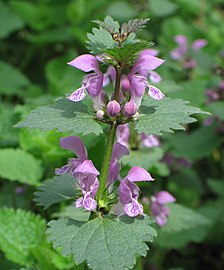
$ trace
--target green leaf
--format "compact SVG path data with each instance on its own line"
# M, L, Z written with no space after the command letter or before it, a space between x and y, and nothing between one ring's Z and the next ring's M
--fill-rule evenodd
M177 10L178 6L174 3L168 0L151 0L150 2L151 12L152 12L154 16L158 17L162 17L167 16L172 14Z
M208 185L213 192L217 195L221 197L224 197L224 182L223 180L209 179L207 183L208 183Z
M123 62L127 64L128 65L132 65L136 59L138 55L139 52L143 50L152 46L153 44L153 43L142 41L138 41L140 42L135 42L130 44L126 44L126 45L120 48L117 47L110 49L105 50L106 55L107 54L106 58L111 57L117 61L118 62Z
M218 117L222 120L224 120L224 102L222 101L215 101L217 102L213 102L207 105L206 108L208 108L209 111L213 114Z
M0 177L8 179L12 181L19 181L20 183L24 183L35 186L38 185L40 179L41 179L43 171L41 166L39 160L35 159L32 155L22 150L18 149L1 149L0 152Z
M145 256L147 252L148 248L145 242L151 242L156 235L155 230L149 226L153 221L147 216L133 219L126 216L123 216L119 218L96 218L88 222L84 223L69 219L61 219L49 223L50 227L47 231L50 235L48 240L53 241L54 247L61 247L63 255L74 255L74 260L79 264L86 261L90 268L94 270L104 270L106 265L108 270L123 270L132 269L136 261L136 256Z
M35 261L33 255L32 257L30 251L34 246L38 246L42 242L45 229L46 226L45 221L38 216L20 209L16 210L8 208L0 208L0 249L4 252L6 257L10 260L23 266L32 266Z
M75 192L75 180L73 176L66 174L67 175L56 176L49 180L44 181L43 183L34 194L36 198L34 198L34 200L38 205L43 206L44 206L44 210L53 204L66 200L73 199L76 193Z
M89 40L85 43L87 43L87 49L88 49L94 54L99 54L103 53L106 49L109 49L117 46L117 42L114 41L110 33L107 31L103 29L92 28L92 35L91 33L87 33L87 36Z
M151 134L162 135L162 132L173 132L173 130L185 130L183 124L193 123L197 120L190 115L195 114L200 114L198 113L208 114L199 109L191 106L187 106L188 101L177 99L163 98L165 99L158 101L152 99L148 97L144 99L140 108L140 117L136 125L136 129L139 133L143 132L147 134Z
M5 94L9 95L16 94L20 93L21 94L25 87L29 86L30 84L28 78L17 69L6 62L2 61L0 61L0 94Z
M31 112L24 121L18 123L14 126L20 128L26 127L29 128L38 128L44 130L51 130L55 129L60 132L71 131L75 132L75 134L81 134L85 135L93 133L99 135L102 131L101 126L94 120L93 116L88 113L87 106L80 102L79 103L73 102L63 98L60 99L58 99L54 105L44 106L37 109Z
M169 248L177 248L185 246L188 243L192 241L198 242L202 241L207 234L210 225L210 221L204 216L189 208L183 206L176 203L171 203L173 204L169 204L170 213L167 224L163 227L161 229L158 234L158 238L156 241L156 243L164 247Z
M0 38L4 38L8 37L11 33L17 30L22 28L24 26L24 22L7 6L2 0L0 3Z
M104 20L104 21L95 20L94 22L98 24L101 27L107 31L111 34L113 34L119 32L119 28L120 26L118 22L114 20L111 16L106 16Z

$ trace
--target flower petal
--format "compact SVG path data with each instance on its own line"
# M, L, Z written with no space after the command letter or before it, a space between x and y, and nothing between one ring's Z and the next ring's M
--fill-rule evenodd
M151 82L155 83L159 83L161 81L161 77L157 72L151 71L149 73L149 78Z
M91 197L87 195L88 196L84 196L83 202L83 206L86 210L91 211L95 210L97 206L97 204L96 200L95 200Z
M78 173L87 174L99 175L100 174L98 170L96 169L91 160L86 160L80 164L75 170L74 173Z
M97 61L95 57L96 56L94 56L90 54L84 54L79 56L70 62L68 64L85 72L94 71L98 71L99 69Z
M85 89L85 87L83 86L80 88L79 88L70 95L67 99L72 100L70 101L78 102L84 99L86 95L84 91Z
M154 195L156 199L157 202L161 204L164 204L174 202L176 201L175 197L172 196L169 192L165 191L161 191L159 192Z
M149 88L148 93L153 99L159 100L163 99L165 95L156 87L151 85L148 85Z
M72 151L81 161L83 161L87 159L87 151L82 141L79 137L75 136L67 136L69 137L61 138L60 141L60 146L64 149Z
M146 49L140 52L140 56L149 55L153 56L157 56L159 52L158 50L152 49Z
M131 182L148 181L154 181L154 180L148 172L144 169L140 167L136 166L135 166L130 169L128 174L125 178L129 180Z
M75 207L78 208L82 207L83 205L83 197L82 197L78 199L77 199L75 203Z
M139 215L143 215L143 208L142 204L138 203L138 201L133 199L131 203L127 204L124 206L124 210L126 214L127 215L131 217L135 217Z
M90 97L95 97L100 95L103 85L103 75L100 71L100 73L94 74L89 74L89 78L86 84L86 89Z
M161 65L166 61L164 60L151 55L144 55L140 57L139 58L136 62L132 70L134 73L138 72L138 70L143 69L149 70L153 70L160 66Z
M207 40L203 39L198 39L194 41L192 45L192 49L195 51L197 51L204 47L208 44Z

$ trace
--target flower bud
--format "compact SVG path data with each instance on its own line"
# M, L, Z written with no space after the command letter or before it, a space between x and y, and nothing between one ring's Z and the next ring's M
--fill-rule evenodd
M110 117L116 117L120 112L120 104L115 100L111 101L107 104L107 112Z
M98 110L96 113L96 118L100 120L102 120L104 118L104 114L105 114L103 110Z
M123 111L123 115L126 117L130 117L134 115L135 113L136 115L137 110L137 106L133 100L132 100L128 102L124 105Z
M137 112L132 116L133 120L138 120L140 116L139 112Z

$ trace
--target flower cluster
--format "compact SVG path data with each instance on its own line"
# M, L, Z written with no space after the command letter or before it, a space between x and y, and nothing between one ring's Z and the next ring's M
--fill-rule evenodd
M164 94L156 87L149 83L148 79L154 83L160 82L161 78L154 70L165 62L156 56L157 50L147 49L141 52L128 75L123 75L121 79L121 89L123 90L120 94L119 101L114 100L114 95L112 95L112 99L109 103L107 94L103 91L103 87L109 84L110 80L114 83L116 78L116 71L114 67L110 66L105 74L101 73L98 63L103 61L102 58L88 54L81 55L70 62L68 64L85 72L93 72L84 76L81 87L73 92L68 98L69 100L77 102L85 98L85 89L92 100L95 111L101 110L98 114L98 118L103 118L105 107L109 117L116 117L121 112L126 118L134 115L139 107L146 88L148 88L148 94L154 99L159 100L163 98ZM125 103L122 109L119 102ZM127 96L126 100L123 96Z
M87 151L81 139L75 136L71 136L60 139L60 147L71 151L78 157L69 159L68 163L62 167L55 170L56 175L68 174L73 175L76 181L76 189L80 189L82 193L82 196L76 200L75 205L78 208L83 207L89 211L93 211L97 209L97 202L95 199L99 186L98 176L100 174L93 164L91 160L88 160ZM151 176L145 169L135 166L131 168L126 177L122 179L119 175L120 171L120 165L118 162L123 156L129 154L128 149L123 145L118 142L114 144L110 165L107 181L107 186L112 193L113 188L109 188L119 179L120 183L119 192L119 201L123 206L124 212L129 216L133 217L143 214L143 206L138 201L139 194L140 190L134 182L145 181L151 181L155 180Z
M207 40L203 39L198 39L193 42L191 46L188 45L188 41L186 36L182 35L176 35L174 39L178 45L175 49L170 52L170 55L172 59L176 60L180 60L183 62L183 66L188 69L192 69L196 67L197 63L196 62L193 58L189 56L190 51L197 52L201 49L207 45Z

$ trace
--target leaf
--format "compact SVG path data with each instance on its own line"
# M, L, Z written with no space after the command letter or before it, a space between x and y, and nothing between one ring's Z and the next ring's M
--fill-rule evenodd
M104 270L106 265L108 270L123 270L132 269L136 261L136 255L145 256L147 252L148 248L145 242L151 242L156 234L155 230L149 226L153 221L147 216L133 219L126 216L123 216L119 218L96 218L88 222L84 223L69 219L61 219L48 223L51 227L46 231L50 235L48 239L53 242L54 247L61 247L63 255L74 255L74 260L79 264L86 261L89 267L94 270Z
M199 242L203 240L207 233L210 225L210 221L204 216L189 208L183 206L176 203L171 203L173 204L169 204L170 213L167 224L162 228L158 234L158 238L156 241L156 243L164 247L169 248L178 248L184 246L191 241Z
M215 101L217 102L213 102L209 104L207 104L206 109L207 107L209 111L213 114L218 117L222 120L224 120L224 102L222 101Z
M127 64L128 65L132 65L136 59L138 55L139 52L143 50L152 46L154 44L152 43L143 41L140 41L129 44L126 44L126 45L120 48L116 47L111 49L104 50L107 55L107 57L110 56L118 62L123 62Z
M119 23L116 21L110 16L106 16L103 22L98 20L94 20L94 22L98 24L101 27L107 31L111 34L113 34L119 31L119 27L120 27Z
M106 49L109 49L117 46L117 44L113 39L110 33L103 29L92 28L92 35L91 33L87 33L87 36L89 40L85 43L87 43L87 49L89 49L91 53L95 54L99 54L103 53Z
M8 95L17 94L21 94L25 87L29 86L30 84L28 78L17 69L6 62L2 61L0 61L0 93L3 94Z
M20 183L24 183L35 186L38 185L40 179L41 179L43 171L39 160L35 159L32 155L22 150L18 149L11 149L7 148L9 149L1 149L0 152L0 177L8 179L12 181L19 181Z
M25 127L30 128L38 128L44 130L51 130L55 129L60 132L68 131L72 131L76 134L81 134L85 135L93 133L97 135L102 133L101 126L94 120L93 116L88 113L87 106L80 102L76 103L63 98L56 100L55 104L38 108L30 113L25 120L15 125L15 127L21 128Z
M128 23L124 23L123 22L122 27L124 31L124 32L131 33L136 32L140 30L145 27L145 25L149 20L149 18L145 19L137 19L129 20Z
M75 190L75 180L73 176L66 174L67 175L56 176L49 180L44 181L43 183L34 194L35 196L34 200L38 205L43 206L44 206L44 210L53 204L66 200L73 199L76 193Z
M4 252L6 257L10 260L23 266L32 266L35 261L33 256L31 256L30 249L38 245L42 242L45 229L46 225L44 220L30 212L19 209L16 210L8 208L0 208L0 249Z
M183 124L193 123L197 120L190 115L194 114L198 114L200 113L205 114L209 114L203 111L198 108L185 105L190 102L179 99L175 99L165 98L159 101L148 98L150 97L144 99L140 108L140 117L136 125L136 129L139 133L143 132L147 134L151 134L162 135L162 132L173 132L173 130L185 130Z
M2 0L0 3L0 38L4 38L8 37L11 33L20 29L24 26L24 22L7 6Z
M207 183L208 183L208 185L213 192L217 195L221 197L224 197L224 182L223 180L209 179Z
M164 17L172 14L176 11L178 7L177 4L172 2L173 1L165 0L151 0L150 2L150 6L152 14L157 17Z

